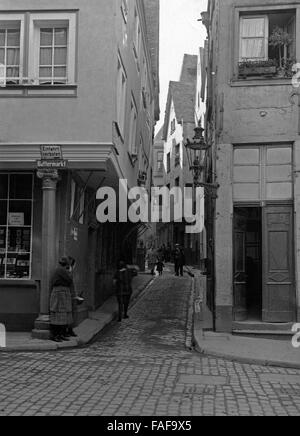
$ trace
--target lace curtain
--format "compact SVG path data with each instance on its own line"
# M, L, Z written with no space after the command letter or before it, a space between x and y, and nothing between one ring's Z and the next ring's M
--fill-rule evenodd
M244 16L241 20L241 60L263 60L267 59L266 45L267 31L266 18L263 17L259 18L244 18Z

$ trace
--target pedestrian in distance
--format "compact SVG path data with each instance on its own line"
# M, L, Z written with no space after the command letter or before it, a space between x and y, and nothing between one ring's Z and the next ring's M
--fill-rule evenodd
M180 245L181 244L176 244L174 252L174 256L175 274L177 276L181 275L179 276L183 277L183 270L186 262L185 259L185 255L183 250Z
M158 259L156 266L157 264L157 270L160 276L164 275L163 274L164 266L164 264L162 259Z
M157 256L155 251L151 245L149 249L147 252L146 259L148 264L148 268L151 272L151 275L155 275L156 258Z
M51 279L50 311L50 319L51 339L56 342L68 341L67 332L67 328L73 324L72 305L72 293L74 289L74 282L69 270L70 269L70 265L68 257L63 257L59 260L59 264L54 272Z
M117 299L118 303L118 321L121 322L123 318L127 319L129 318L128 314L128 310L132 294L132 282L133 276L137 274L134 269L129 267L123 260L118 262L117 270L114 276L114 286Z

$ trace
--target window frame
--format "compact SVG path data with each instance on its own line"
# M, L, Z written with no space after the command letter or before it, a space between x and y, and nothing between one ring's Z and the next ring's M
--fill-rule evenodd
M250 60L254 60L254 59L242 57L242 52L243 48L242 41L243 43L242 26L243 21L251 19L264 19L264 36L262 37L248 37L248 39L263 39L264 41L264 53L265 55L263 59L261 58L262 59L257 58L258 61L263 60L267 60L269 59L268 54L269 56L269 45L268 41L269 37L268 38L269 32L269 18L267 14L262 14L260 15L256 14L250 15L242 15L240 16L239 33L239 61L242 62L247 59ZM246 37L243 38L246 39Z
M276 13L280 13L280 11L295 11L295 25L296 29L295 32L297 35L298 28L298 24L300 21L300 7L294 4L285 5L282 4L278 5L267 5L261 6L257 5L253 6L235 6L233 9L233 25L234 31L232 41L232 56L231 86L244 86L251 85L251 83L258 84L264 84L268 83L272 84L281 83L290 83L290 78L278 79L274 78L270 79L266 78L256 77L246 80L239 77L240 40L240 17L245 14L250 15L269 15L271 12ZM295 40L295 50L296 58L300 60L300 45Z
M124 138L125 122L126 109L127 91L127 76L125 68L120 55L118 55L117 60L117 102L117 106L116 110L117 114L117 123L120 135L121 135L122 139ZM123 80L124 77L124 82Z
M245 145L236 145L233 149L232 179L233 199L234 203L247 203L252 202L261 204L273 202L284 202L293 201L294 197L294 153L292 144L286 143L281 144L267 144ZM291 191L291 197L283 197L279 196L275 198L268 195L268 187L273 184L283 184L290 185ZM259 193L258 198L240 198L236 195L235 186L257 185ZM258 177L256 181L243 179L243 181L235 179L236 169L255 167L258 169ZM247 151L251 150L258 151L258 162L251 162L243 163L235 161L235 152L240 150ZM290 153L290 162L280 162L272 163L268 162L268 154L270 150L288 150ZM289 165L291 172L291 178L285 180L281 178L273 179L269 178L268 168L288 167Z
M5 237L5 252L4 277L0 277L0 284L2 280L16 281L28 281L32 279L32 275L33 243L33 235L34 221L33 223L34 212L33 208L34 202L34 182L35 184L34 175L32 172L9 172L9 173L0 171L0 174L7 175L8 179L7 198L0 199L7 201L6 220L6 225L0 225L0 228L5 228L6 232ZM8 245L9 241L8 239L9 231L8 233L9 228L15 228L30 229L30 251L22 253L25 255L29 255L29 270L28 277L7 277L7 265L8 254L15 254L19 252L13 252L8 250ZM30 225L25 224L25 223L21 226L16 226L10 225L8 220L9 212L10 201L31 202ZM31 176L31 198L21 199L10 199L10 182L11 176L19 176L26 175Z
M32 84L42 86L39 82L39 79L40 40L39 42L40 30L42 28L50 28L55 27L59 28L68 26L67 57L67 82L63 86L76 84L76 70L75 72L76 58L76 12L56 12L54 13L42 12L40 13L30 13L29 20L29 41L33 41L33 43L29 44L28 53L28 79ZM54 84L49 86L56 86Z
M166 158L166 162L167 174L170 174L171 170L171 153L169 153L171 152L167 153Z
M162 172L164 167L164 152L162 151L158 151L157 154L157 170L158 172ZM161 156L161 160L160 158Z
M24 57L25 49L25 13L0 13L0 29L10 29L10 22L14 23L12 28L20 28L20 47L19 68L19 77L14 79L21 84L23 79L25 61ZM5 65L5 79L1 79L0 87L7 87L6 69ZM16 27L16 22L20 22L20 27Z
M130 115L129 132L129 136L128 149L130 156L135 157L138 155L137 140L138 115L137 106L133 97L133 95L131 99L130 110Z

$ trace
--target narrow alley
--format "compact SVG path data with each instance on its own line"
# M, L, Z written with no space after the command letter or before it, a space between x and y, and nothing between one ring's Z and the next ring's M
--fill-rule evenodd
M114 322L86 348L52 353L4 353L0 355L0 415L44 415L153 416L260 415L300 415L300 371L235 363L202 356L186 347L190 339L189 307L192 287L192 278L176 278L168 272L161 278L157 278L131 310L129 319L120 323Z

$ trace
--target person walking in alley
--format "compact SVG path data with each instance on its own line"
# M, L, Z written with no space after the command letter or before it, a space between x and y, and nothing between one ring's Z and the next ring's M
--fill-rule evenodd
M127 319L129 318L128 314L128 310L132 293L132 279L134 274L132 269L128 267L124 261L120 261L118 264L117 270L114 276L114 286L117 299L118 303L118 321L121 322L122 318Z
M175 271L175 275L183 277L183 270L185 263L185 255L183 250L180 245L181 244L176 244L174 252L174 257Z
M148 249L146 259L148 264L148 268L151 272L152 275L155 275L155 270L157 254L156 253L152 246L150 246L149 251Z
M52 335L51 339L56 342L61 342L69 339L66 337L67 331L67 327L73 325L72 306L72 293L74 289L74 283L71 275L69 271L70 265L68 257L62 257L59 262L59 266L55 270L51 279L50 313L50 326Z
M162 259L158 258L157 261L157 270L160 276L164 275L163 274L164 264Z

